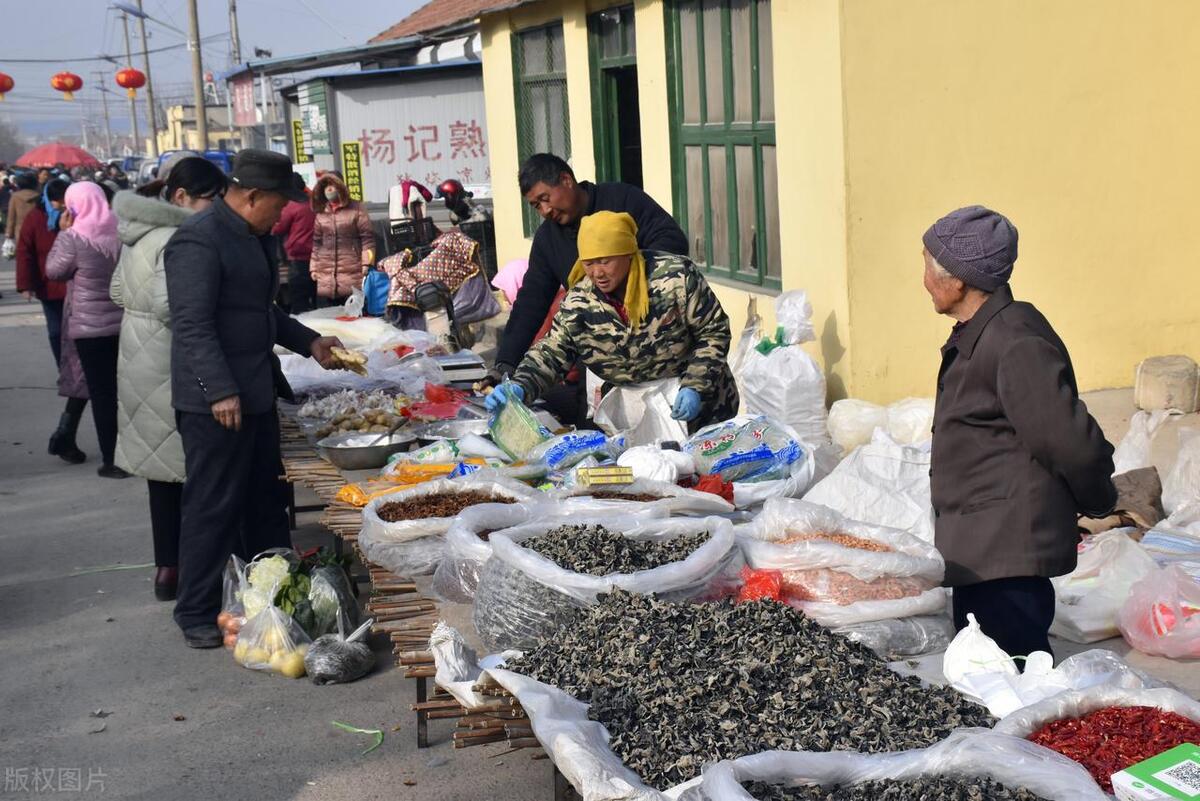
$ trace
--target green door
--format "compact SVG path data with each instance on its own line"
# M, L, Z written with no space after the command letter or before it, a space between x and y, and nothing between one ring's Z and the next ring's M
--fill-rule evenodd
M605 9L589 16L589 56L592 79L592 102L596 171L596 181L619 181L642 187L642 165L633 5Z

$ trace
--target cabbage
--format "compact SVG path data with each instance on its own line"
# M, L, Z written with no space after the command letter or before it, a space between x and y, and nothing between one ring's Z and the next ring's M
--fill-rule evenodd
M340 609L340 601L336 591L321 575L314 575L309 594L309 599L317 621L317 630L323 633L336 630L337 624L337 616Z
M253 588L269 592L274 585L281 583L283 578L292 572L292 564L285 558L278 554L252 563L249 569L249 582Z

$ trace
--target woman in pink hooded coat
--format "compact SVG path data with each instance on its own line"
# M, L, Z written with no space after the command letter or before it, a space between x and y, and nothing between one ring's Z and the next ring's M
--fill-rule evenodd
M121 247L117 231L117 219L110 209L104 191L96 183L80 182L68 187L58 236L47 258L46 272L49 279L69 282L63 329L76 348L86 381L102 456L102 464L97 473L103 477L123 478L129 475L113 464L117 432L117 371L118 341L123 312L110 298L110 285Z

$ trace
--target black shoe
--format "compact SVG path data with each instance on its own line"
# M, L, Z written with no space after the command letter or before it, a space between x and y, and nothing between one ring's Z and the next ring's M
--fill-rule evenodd
M48 446L48 454L56 455L65 461L72 464L78 464L86 461L86 456L76 445L75 438L82 410L77 410L77 414L70 411L65 412L61 415L58 427L51 435Z
M154 584L154 589L155 597L160 601L171 601L176 599L178 575L178 568L174 567L158 567L156 573Z
M223 637L219 628L214 624L201 624L183 630L184 639L188 647L199 649L210 649L220 647L223 643Z
M122 479L130 477L130 474L117 466L109 464L101 466L97 471L97 474L102 477L116 479Z

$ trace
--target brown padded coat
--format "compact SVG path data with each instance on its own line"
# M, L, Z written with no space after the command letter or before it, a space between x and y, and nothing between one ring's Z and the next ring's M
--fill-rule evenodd
M1007 284L996 291L962 330L956 342L946 344L938 379L933 436L931 478L936 544L946 561L946 586L961 586L1004 577L1064 575L1075 568L1077 556L1077 513L1105 515L1117 501L1113 480L1113 449L1080 399L1068 351L1047 320L1031 304L1015 301Z
M325 186L332 182L343 194L343 201L349 201L343 186L329 175L319 180L313 192L316 215L314 223L310 273L316 284L318 297L331 299L348 297L354 288L360 288L364 274L363 251L375 251L375 238L368 213L357 202L348 202L336 211L330 211L324 201L323 194Z

